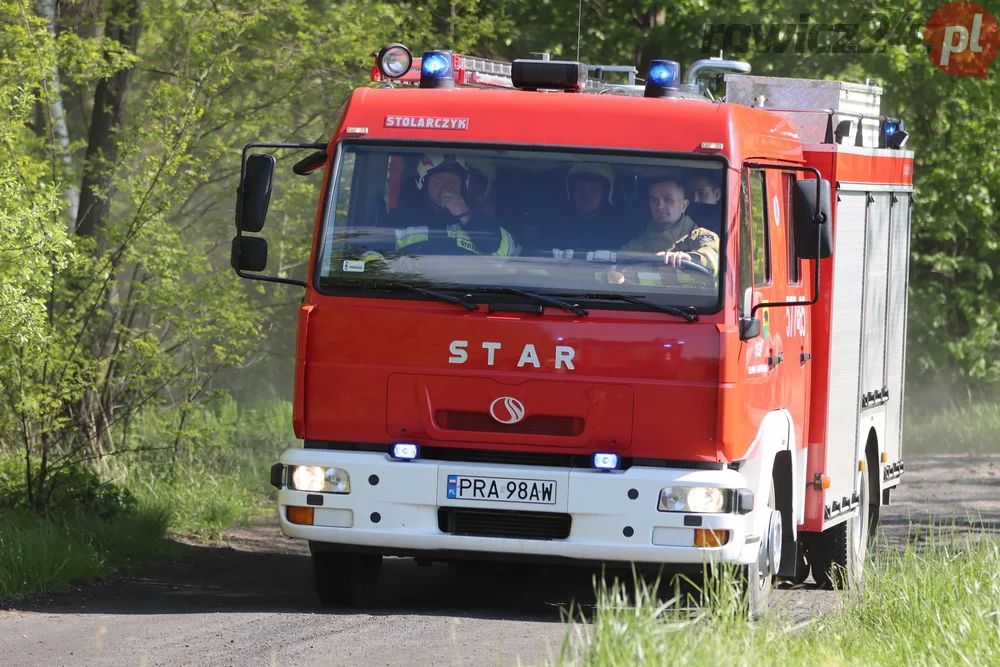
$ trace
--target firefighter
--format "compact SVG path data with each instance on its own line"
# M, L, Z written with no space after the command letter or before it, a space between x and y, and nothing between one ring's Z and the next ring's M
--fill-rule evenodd
M690 272L686 278L681 277L682 270L672 279L661 276L657 278L648 277L648 273L633 268L631 264L640 263L658 268L681 268L681 261L690 261L709 270L714 278L718 276L720 242L717 234L696 224L685 212L690 203L681 184L676 179L659 179L651 185L648 192L651 220L643 234L629 242L618 251L615 266L608 269L607 280L614 284L630 283L643 284L680 284L692 282L705 282Z
M557 258L589 258L610 256L612 250L620 244L621 240L613 240L616 227L612 211L615 174L608 164L579 162L571 167L565 180L567 201L565 211L561 217L557 217L543 228L539 245L543 254L551 253Z
M690 179L687 184L687 191L690 201L694 203L717 204L720 202L722 196L718 176L714 173L702 172Z
M394 227L395 251L435 254L453 254L468 253L498 257L505 257L515 253L516 245L509 232L472 207L468 202L469 171L463 158L455 155L434 153L423 156L417 165L416 184L421 193L416 206L395 208L388 216L389 225Z
M496 178L496 172L491 160L475 158L467 161L469 173L469 182L467 188L468 198L474 207L492 220L496 220L497 216L496 208L491 199L493 184Z

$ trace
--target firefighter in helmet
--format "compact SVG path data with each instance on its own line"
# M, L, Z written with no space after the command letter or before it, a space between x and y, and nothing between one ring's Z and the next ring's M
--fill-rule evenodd
M427 252L431 254L469 253L497 257L505 257L515 253L516 244L508 231L498 225L470 204L468 194L469 170L463 157L452 154L432 153L422 156L416 168L416 185L421 194L415 206L395 208L388 216L389 225L395 227L395 250L402 252Z
M469 159L467 163L469 174L469 182L467 188L467 197L472 206L492 220L497 218L496 208L491 199L493 184L496 179L496 171L491 161L486 159Z
M717 234L695 223L686 211L690 203L680 182L672 178L660 178L651 184L648 191L651 220L643 234L629 242L618 251L615 266L607 270L607 281L616 284L628 283L648 285L679 284L711 282L718 277L720 240ZM665 268L676 269L670 272L661 272Z
M541 248L546 255L550 250L558 258L594 258L596 253L606 256L621 243L621 239L615 240L616 222L611 210L615 178L614 172L608 164L579 162L573 164L565 179L567 203L563 218L546 227L542 235Z

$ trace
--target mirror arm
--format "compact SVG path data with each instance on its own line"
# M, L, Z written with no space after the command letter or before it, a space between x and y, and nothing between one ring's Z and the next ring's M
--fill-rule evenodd
M754 305L751 310L749 317L753 319L757 310L761 308L768 307L805 306L810 306L814 305L818 302L820 293L820 283L821 277L820 258L813 259L814 265L814 293L812 298L808 301L780 302L764 302ZM822 228L819 226L826 223L824 221L817 224L817 244L819 244L822 237ZM824 216L820 214L816 216L823 221Z
M308 287L307 283L299 280L251 274L243 272L239 267L239 262L237 257L236 266L233 267L238 276L245 279L256 280L267 282L296 285L304 288ZM239 248L239 241L242 237L242 230L240 226L237 226L237 248Z

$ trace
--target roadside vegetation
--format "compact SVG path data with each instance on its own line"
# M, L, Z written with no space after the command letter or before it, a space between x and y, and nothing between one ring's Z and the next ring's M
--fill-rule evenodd
M165 533L184 530L215 540L227 527L259 515L267 501L266 468L290 439L290 381L299 290L238 280L228 262L241 148L249 141L317 142L330 138L347 94L368 82L373 53L390 41L509 60L540 51L594 63L635 64L642 74L651 58L670 58L687 64L725 48L727 56L747 59L758 74L884 82L883 114L904 118L917 161L912 253L908 380L913 388L931 384L971 400L989 398L1000 379L998 203L1000 192L996 137L1000 134L1000 78L948 77L930 63L919 40L866 55L794 56L763 44L725 45L705 39L705 24L781 24L805 14L813 24L856 24L860 17L853 4L782 0L750 8L719 0L684 0L673 3L606 1L466 0L314 2L310 0L190 0L185 2L0 0L0 597L8 598L101 576L166 553ZM290 176L297 154L280 154L268 232L271 270L286 277L304 279L320 179ZM1000 409L978 404L938 418L922 408L906 428L910 452L991 451L1000 431ZM929 0L906 0L898 13L924 21L939 5ZM862 35L886 28L878 14L860 18Z
M640 582L633 596L618 584L599 587L597 607L587 624L578 615L569 627L558 663L570 665L831 665L1000 664L1000 543L987 537L960 541L948 537L944 531L922 545L912 544L906 550L882 549L869 566L864 589L857 593L838 593L838 607L832 614L803 623L792 623L779 610L753 626L739 616L740 594L725 575L712 583L704 607L692 612L675 607Z
M10 455L0 455L0 600L20 598L29 594L63 589L74 583L101 579L172 556L174 543L168 537L175 533L207 541L217 541L225 530L262 517L272 508L273 490L267 483L269 466L293 440L290 404L274 400L255 409L238 410L233 400L225 395L216 404L203 406L191 414L177 450L151 449L140 456L108 460L99 475L94 466L67 467L54 481L51 494L41 512L25 505L22 485L24 461ZM170 442L179 437L167 410L152 410L135 424L137 441Z
M932 454L967 454L971 455L1000 454L1000 402L981 401L921 412L911 410L904 425L904 457Z

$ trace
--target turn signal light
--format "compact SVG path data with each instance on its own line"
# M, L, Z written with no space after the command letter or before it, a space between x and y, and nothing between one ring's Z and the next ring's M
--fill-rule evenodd
M694 546L701 548L715 548L723 546L729 542L729 530L695 529L694 530Z
M314 507L287 506L286 511L287 518L290 523L302 525L313 525L314 521Z
M830 477L826 475L822 475L821 480L821 486L823 490L830 488L831 484Z

